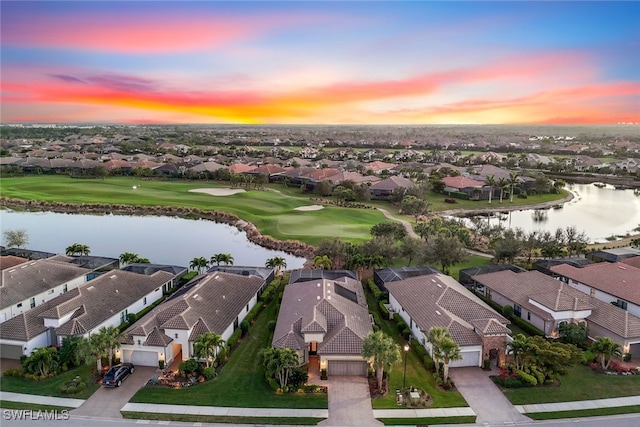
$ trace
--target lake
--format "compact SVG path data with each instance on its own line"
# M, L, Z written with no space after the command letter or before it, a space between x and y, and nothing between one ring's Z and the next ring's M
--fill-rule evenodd
M592 184L570 184L565 188L574 194L574 199L566 203L559 209L552 208L540 211L538 220L534 219L535 214L533 209L529 209L500 214L490 218L490 222L494 224L499 221L506 227L519 227L526 231L541 230L555 231L558 227L563 228L570 226L576 226L579 231L584 231L590 240L595 243L607 242L606 237L621 235L638 234L634 229L640 225L640 196L634 194L633 190L617 190L610 185L600 188ZM508 202L504 202L504 206L508 207Z
M3 230L24 228L29 235L28 249L64 254L66 248L74 243L86 244L90 247L92 255L111 257L116 258L124 252L131 252L148 259L153 263L177 265L188 267L193 258L202 256L209 260L215 253L228 253L234 256L234 265L264 266L267 259L277 256L285 258L288 269L301 268L306 260L280 251L266 249L249 241L245 232L228 225L205 220L193 220L168 217L148 216L92 215L53 213L49 212L20 212L0 210L0 222Z

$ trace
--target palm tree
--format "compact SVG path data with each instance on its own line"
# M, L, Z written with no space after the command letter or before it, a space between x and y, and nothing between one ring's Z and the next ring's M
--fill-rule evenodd
M282 269L286 268L287 266L286 260L283 257L277 256L267 260L265 264L266 267L275 269L276 275L280 275Z
M599 357L601 364L602 370L607 370L610 364L613 357L620 357L622 354L620 345L612 340L608 337L597 337L596 341L592 345L592 351Z
M529 338L523 334L517 334L512 341L507 344L507 352L513 355L514 361L518 370L524 368L524 358L526 354L529 350Z
M24 362L24 366L26 371L34 374L38 374L43 377L46 377L51 371L55 371L58 367L58 363L59 359L57 349L53 347L43 347L39 348L36 348Z
M139 258L137 254L128 252L127 252L120 254L119 259L122 264L125 265L131 264L136 262Z
M440 355L441 353L439 349L439 343L447 337L451 337L446 327L432 327L428 333L427 342L430 343L432 348L431 355L435 363L437 371L439 372L439 365L441 361Z
M497 186L499 187L500 191L500 201L498 202L502 203L503 201L503 197L505 188L508 186L508 182L505 178L501 177L497 180Z
M223 346L225 342L220 335L213 332L205 332L197 337L196 341L194 343L194 357L205 360L206 367L209 368L212 362L217 356L219 348Z
M81 343L80 348L81 359L86 361L95 360L97 373L102 373L102 357L109 353L109 346L106 341L104 335L99 333L95 333L91 335Z
M487 175L485 178L485 182L488 187L489 185L490 190L488 203L491 204L492 200L493 188L496 184L495 176L493 175Z
M74 243L66 248L65 253L66 255L71 256L75 255L75 254L79 253L78 247L79 245L78 243Z
M510 202L513 203L514 189L515 186L520 183L520 180L518 174L514 172L511 172L509 177L510 191Z
M74 243L66 248L66 252L65 250L66 255L89 255L91 251L88 245L78 243Z
M98 330L98 334L101 335L105 345L106 345L108 356L108 365L110 369L112 366L113 357L115 350L121 347L121 343L124 339L124 334L120 331L118 327L112 326L106 327L103 326Z
M227 253L218 253L211 257L211 264L216 263L219 267L220 263L224 263L226 265L233 265L234 261L234 259L232 255Z
M207 260L203 257L196 257L191 260L189 267L194 270L198 270L197 271L199 275L202 271L202 269L206 268L209 265Z
M448 371L449 363L452 361L462 360L459 344L449 337L446 337L440 341L439 345L440 357L443 361L444 365L443 366L444 371L443 374L443 379L446 381L448 377Z
M330 269L332 265L331 261L327 255L324 255L320 256L316 256L314 259L314 266L315 268L326 269Z
M389 368L398 362L401 358L399 345L389 336L380 330L372 333L366 336L362 345L362 356L368 359L373 359L373 363L375 368L378 386L378 391L383 392L383 373L385 367Z
M299 365L299 360L297 352L290 348L284 348L268 347L260 351L260 355L264 367L269 377L273 377L277 379L281 388L286 388L291 371Z

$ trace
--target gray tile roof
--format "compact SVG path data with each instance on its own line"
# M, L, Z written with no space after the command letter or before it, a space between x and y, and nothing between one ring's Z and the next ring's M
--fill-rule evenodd
M210 331L221 334L235 319L257 293L264 283L262 278L255 276L245 276L220 271L207 274L203 277L199 278L199 282L177 297L167 300L148 313L125 331L127 342L131 342L131 336L146 336L148 343L150 334L155 330L164 335L164 329L170 329L191 330L189 340L194 340L202 333ZM160 342L155 339L151 342Z
M568 295L574 303L576 298L580 307L592 306L591 313L587 318L587 322L596 324L618 336L629 339L634 338L640 339L640 318L620 308L584 293L546 275L537 271L531 271L520 273L515 273L511 271L502 271L474 277L478 282L510 299L530 311L537 310L547 315L547 320L552 320L551 315L539 309L529 302L529 294L538 299L543 299L542 294L547 293L551 295L546 299L551 301L560 293Z
M323 340L318 346L318 353L323 354L360 355L363 339L372 332L372 328L362 287L359 281L346 277L333 280L321 279L288 284L285 289L272 342L275 347L287 347L299 350L306 348L308 344L304 342L303 332L326 332ZM335 290L340 287L346 289L355 295L355 302L341 295Z
M419 328L427 334L432 327L446 327L456 342L461 346L482 344L481 334L485 334L484 327L488 319L493 319L498 325L506 325L508 321L477 297L471 293L451 277L441 274L430 274L385 284L389 292L406 311ZM493 328L491 334L501 333L508 334L508 328Z
M40 259L18 265L1 271L0 278L0 306L3 308L16 304L61 285L76 278L84 276L92 271L90 270L73 265L66 262L54 261L47 259Z
M135 302L141 299L155 289L161 287L173 278L172 274L163 271L159 271L150 276L119 270L112 270L92 280L83 286L78 288L80 294L74 298L56 305L56 310L51 310L39 317L49 316L57 318L74 311L71 320L56 328L56 334L64 336L75 335L83 328L87 332L98 326L109 318L122 312Z

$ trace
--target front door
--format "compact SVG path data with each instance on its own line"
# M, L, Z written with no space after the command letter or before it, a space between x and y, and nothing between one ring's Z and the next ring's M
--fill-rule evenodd
M311 342L309 346L309 355L317 355L317 342Z

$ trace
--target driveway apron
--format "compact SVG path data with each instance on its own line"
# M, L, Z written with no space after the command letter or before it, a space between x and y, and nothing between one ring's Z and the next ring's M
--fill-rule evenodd
M365 377L343 376L345 377L334 376L326 382L323 381L323 385L327 385L328 389L328 406L329 418L319 423L318 426L378 426L383 424L374 418L369 390L368 379Z
M132 397L155 373L157 368L144 366L136 366L134 373L124 380L121 387L111 388L101 387L77 409L71 411L71 415L87 416L105 418L122 418L120 410Z
M518 422L531 421L529 418L519 413L498 388L489 377L489 375L496 375L498 371L484 371L477 367L465 367L463 368L451 368L449 375L454 382L456 387L465 399L469 405L477 415L476 423L514 423Z

